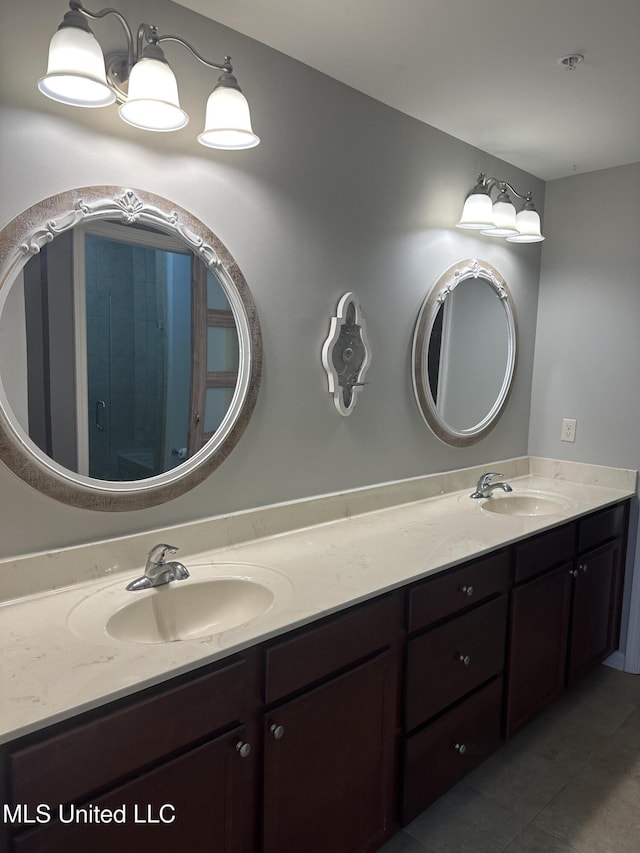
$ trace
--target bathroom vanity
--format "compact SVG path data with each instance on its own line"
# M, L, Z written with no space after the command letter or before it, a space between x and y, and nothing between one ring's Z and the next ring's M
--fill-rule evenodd
M167 853L180 849L234 853L314 853L363 853L375 850L590 669L618 648L630 492L555 482L555 489L569 502L562 512L543 518L493 518L462 493L420 501L298 533L269 539L235 549L273 565L276 549L316 567L309 554L324 545L325 559L337 542L346 554L336 559L343 567L358 552L364 564L350 576L326 578L325 610L318 600L316 616L306 613L295 593L278 629L260 629L223 649L203 641L187 671L159 674L152 685L137 690L134 679L121 699L100 698L87 710L72 706L53 724L34 724L2 746L5 815L3 847L10 853L61 853L68 850L133 851L145 845ZM442 538L428 570L416 573L414 563L427 531ZM94 678L111 663L96 661L96 646L86 650ZM127 648L111 643L111 654L127 667ZM353 580L359 570L370 577L367 595ZM389 565L384 584L376 574L375 556ZM493 546L479 540L478 530L489 530ZM157 646L136 647L143 650L151 658ZM394 543L395 562L384 548Z

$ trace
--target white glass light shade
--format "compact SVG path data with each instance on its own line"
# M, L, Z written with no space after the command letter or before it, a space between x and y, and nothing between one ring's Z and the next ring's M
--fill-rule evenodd
M506 237L518 234L516 223L516 213L515 208L510 201L505 201L497 200L493 205L493 226L482 230L483 235L494 237Z
M188 123L188 115L180 108L176 78L168 64L155 58L142 57L133 67L130 73L128 87L128 96L126 102L119 107L119 114L124 121L136 127L151 131L166 132L180 129Z
M539 214L534 210L528 209L524 209L516 215L516 226L518 230L518 234L506 237L509 242L520 243L526 243L539 242L545 239L541 232Z
M203 131L198 137L199 142L208 147L223 149L247 149L259 145L260 139L252 130L249 107L246 98L239 89L229 86L217 86L208 98L206 109L205 126Z
M485 192L480 193L471 193L465 201L461 218L455 227L470 229L484 229L493 226L493 206L490 196Z
M38 81L38 88L43 94L52 99L70 105L85 107L100 107L112 104L115 100L115 94L106 82L105 64L102 50L93 34L77 27L69 26L57 30L50 42L47 74Z

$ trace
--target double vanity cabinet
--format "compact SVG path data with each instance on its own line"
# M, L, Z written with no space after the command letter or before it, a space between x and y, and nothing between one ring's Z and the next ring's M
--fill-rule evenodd
M479 763L576 680L617 648L629 502L624 501L361 603L160 685L7 744L2 752L5 813L3 848L8 853L47 853L128 851L239 853L367 853L373 851Z

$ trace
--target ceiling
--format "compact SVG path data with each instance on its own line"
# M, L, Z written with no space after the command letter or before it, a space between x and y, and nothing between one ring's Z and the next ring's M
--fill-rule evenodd
M376 99L546 180L640 161L640 0L395 0L173 0L182 5L276 49ZM581 53L585 60L570 72L557 63L560 58L573 53Z

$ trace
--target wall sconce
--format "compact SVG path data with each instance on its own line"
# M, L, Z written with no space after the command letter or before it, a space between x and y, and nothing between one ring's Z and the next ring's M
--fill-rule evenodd
M524 196L517 192L508 182L486 177L482 172L466 198L461 218L455 227L480 230L483 235L494 237L504 237L508 242L521 243L539 242L545 239L540 230L540 218L534 206L531 193ZM522 208L517 214L509 193L524 201ZM496 202L492 202L491 193L492 189L497 189Z
M64 104L89 108L106 106L118 101L120 117L127 123L145 130L164 132L180 129L188 123L188 115L180 107L176 79L160 46L160 42L176 42L186 48L203 66L223 72L207 102L204 129L197 140L205 146L222 149L243 149L258 146L259 138L252 130L248 103L235 78L229 56L225 56L223 63L210 62L201 56L186 40L174 35L159 35L157 27L143 23L139 26L136 40L126 20L115 8L106 8L94 13L86 9L76 0L71 0L67 13L50 43L47 74L38 81L38 88L46 96ZM114 15L123 27L127 43L127 51L105 56L86 19L97 20L110 14ZM127 92L121 87L127 83Z

